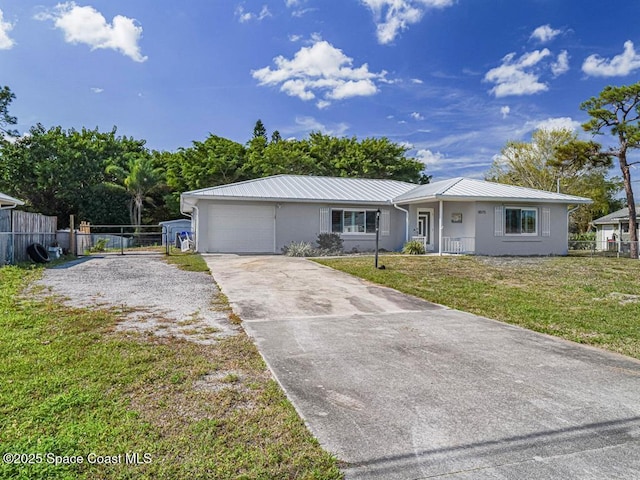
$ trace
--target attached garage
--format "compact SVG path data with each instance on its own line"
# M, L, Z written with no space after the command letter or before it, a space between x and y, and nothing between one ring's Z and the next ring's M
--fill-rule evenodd
M214 252L261 253L275 253L275 207L271 205L262 205L214 204L208 206L208 246L207 251Z
M278 254L292 242L307 242L315 245L319 234L335 232L337 227L331 222L332 214L350 218L352 224L340 223L345 251L372 251L375 247L375 234L370 227L371 215L380 209L382 226L379 247L390 251L401 248L405 240L406 230L404 226L405 212L391 207L390 199L415 188L414 184L391 180L322 177L290 175L273 176L186 192L181 195L181 212L190 217L192 221L197 251L204 253L257 253ZM362 218L362 226L357 223Z

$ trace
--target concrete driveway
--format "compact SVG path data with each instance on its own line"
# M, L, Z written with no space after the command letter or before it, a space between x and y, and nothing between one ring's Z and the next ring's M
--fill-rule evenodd
M440 477L450 479L638 479L640 474L640 362L628 358L527 331L523 329L425 302L366 282L303 259L274 256L207 255L206 259L214 276L281 385L322 445L346 463L346 479L411 479Z

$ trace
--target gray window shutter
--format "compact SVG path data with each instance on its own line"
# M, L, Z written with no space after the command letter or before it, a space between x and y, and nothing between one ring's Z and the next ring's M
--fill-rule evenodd
M380 221L380 232L382 236L389 236L390 234L390 214L389 210L381 210Z
M320 207L320 233L331 233L331 219L330 208L326 207Z
M495 214L494 221L494 236L504 236L504 221L505 223L504 214L504 210L503 206L496 206L494 216Z
M550 237L551 235L550 229L551 227L551 215L550 208L542 208L542 228L542 236L545 237Z

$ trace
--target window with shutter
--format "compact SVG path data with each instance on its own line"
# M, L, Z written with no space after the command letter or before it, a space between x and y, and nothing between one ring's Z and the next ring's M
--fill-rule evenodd
M331 232L331 218L330 209L327 207L321 207L320 210L320 233L327 233Z
M551 225L551 215L550 208L542 208L542 236L546 237L550 237L551 235L550 231Z
M380 234L383 236L389 236L390 234L390 211L388 210L381 210L380 221Z
M504 236L504 210L502 206L496 206L494 215L494 236Z

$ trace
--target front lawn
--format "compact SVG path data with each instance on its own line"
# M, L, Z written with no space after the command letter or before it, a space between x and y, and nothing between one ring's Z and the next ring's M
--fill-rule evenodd
M33 479L301 479L341 479L336 460L321 449L267 370L253 343L243 333L220 341L214 345L201 345L177 339L117 331L118 312L65 307L59 302L26 291L42 272L37 268L0 267L0 442L3 458L0 462L0 478ZM193 269L203 269L200 256L179 260Z
M611 258L557 257L551 258L495 258L464 256L400 256L388 255L380 258L386 270L375 270L372 257L351 257L315 260L320 263L427 300L461 310L522 326L526 328L607 349L640 359L640 261Z

